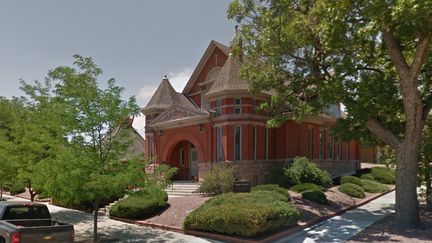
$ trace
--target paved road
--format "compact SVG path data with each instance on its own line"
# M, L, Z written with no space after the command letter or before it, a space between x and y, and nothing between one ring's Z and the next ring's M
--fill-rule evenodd
M98 227L99 234L104 242L168 242L183 243L181 242L201 243L208 242L206 240L191 236L178 233L145 227L113 220L105 216L99 216ZM93 215L91 214L47 204L51 213L53 218L61 221L73 224L75 229L76 241L79 242L91 242L93 229ZM15 198L12 200L26 200L19 198Z
M349 211L339 216L333 217L318 224L278 241L280 243L285 242L296 243L305 242L303 243L322 242L344 242L350 239L360 232L365 228L384 217L394 212L395 192L393 191L358 208Z

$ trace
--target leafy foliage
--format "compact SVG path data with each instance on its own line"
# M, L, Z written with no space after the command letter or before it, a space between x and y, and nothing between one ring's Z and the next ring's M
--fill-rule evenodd
M328 201L326 196L324 192L320 191L312 190L307 190L303 192L302 193L302 197L308 200L321 204L328 204Z
M291 187L290 186L290 190L300 193L304 192L305 191L321 191L322 193L322 188L319 186L315 184L311 183L303 183L295 185Z
M296 157L293 162L289 167L285 169L285 174L290 181L290 185L294 185L302 183L313 183L322 186L327 187L332 185L332 179L328 172L322 170L315 164L311 162L305 157Z
M131 193L128 197L117 202L110 210L109 214L111 216L130 219L143 219L152 215L162 210L168 206L167 201L168 201L168 197L167 193L159 188L153 188L151 189L147 188L136 192Z
M271 184L265 184L267 185L262 185L256 186L252 188L252 192L261 191L265 191L276 192L287 198L287 201L290 201L291 199L290 195L287 189L277 186L279 185Z
M251 237L261 235L267 232L273 231L281 227L295 225L300 217L300 212L292 205L286 202L286 198L279 193L266 191L256 191L249 193L240 193L236 194L230 193L214 197L189 214L185 220L184 225L184 229L199 230L224 234Z
M361 182L361 186L366 192L373 193L378 193L385 192L389 190L388 186L385 185L375 181L362 179Z
M350 183L355 184L361 186L362 184L362 182L360 178L353 176L342 176L341 179L341 184Z
M338 190L347 195L352 197L363 198L365 197L365 193L363 188L360 186L355 184L349 183L345 183L338 187Z
M368 173L361 175L360 178L361 179L375 181L375 180L374 176L370 173Z
M203 175L203 180L199 188L199 192L211 195L218 195L223 193L232 192L233 190L233 184L235 180L235 171L233 167L229 166L215 165L210 172Z
M382 167L375 167L371 169L371 174L374 178L374 180L384 184L394 184L395 182L396 177L395 170L390 168Z

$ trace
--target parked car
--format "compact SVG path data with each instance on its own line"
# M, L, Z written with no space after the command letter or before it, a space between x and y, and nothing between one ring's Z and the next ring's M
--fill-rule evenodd
M73 225L67 224L52 220L51 215L46 205L38 203L11 201L2 201L0 204L0 243L42 243L51 242L68 243L74 241L74 230Z

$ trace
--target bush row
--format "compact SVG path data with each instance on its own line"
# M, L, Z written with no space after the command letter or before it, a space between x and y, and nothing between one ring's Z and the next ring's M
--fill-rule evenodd
M109 214L111 216L130 219L143 219L148 217L162 210L167 207L168 196L166 192L160 189L156 188L146 188L131 194L126 198L119 201L111 207Z
M197 230L232 235L251 237L261 235L267 232L273 231L281 227L295 225L300 218L300 213L296 207L289 203L287 196L273 190L269 191L265 190L255 190L250 193L229 193L214 197L192 212L186 218L184 224L184 229Z

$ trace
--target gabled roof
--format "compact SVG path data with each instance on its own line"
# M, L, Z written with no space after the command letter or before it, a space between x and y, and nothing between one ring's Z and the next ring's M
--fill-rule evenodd
M210 89L206 94L208 96L213 96L218 94L222 92L243 91L248 91L250 86L249 81L240 78L240 72L241 64L239 60L235 58L231 53L229 55L219 74L217 78Z
M221 50L224 54L229 55L230 51L229 47L226 46L213 40L212 40L208 46L206 50L198 64L191 76L182 92L184 94L186 94L190 92L190 90L201 72L211 55L215 48L217 48Z
M188 108L195 108L191 101L181 93L177 93L170 83L166 76L161 82L159 86L146 106L141 110L145 114L153 111L162 110L166 109L175 104Z
M159 123L167 122L169 121L180 120L192 117L199 116L207 116L210 114L209 113L200 109L196 108L190 108L174 104L162 113L154 120L152 122L149 126L153 126Z

